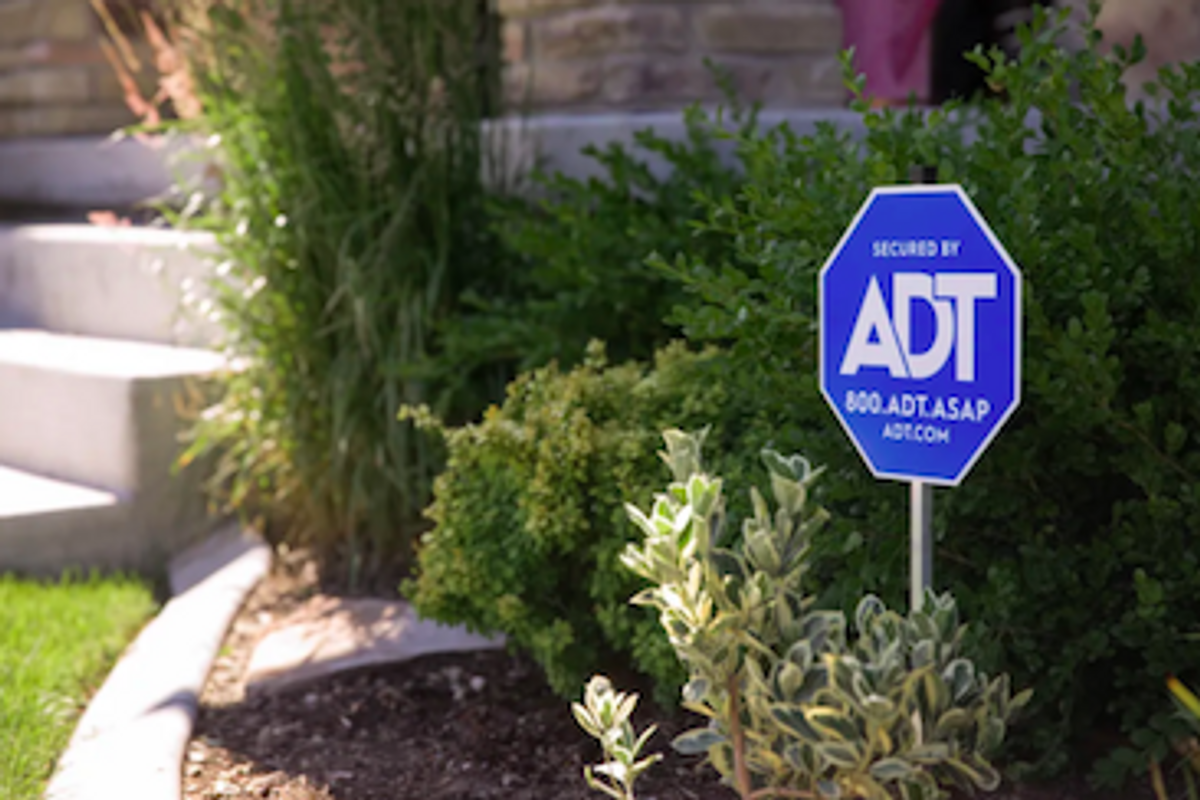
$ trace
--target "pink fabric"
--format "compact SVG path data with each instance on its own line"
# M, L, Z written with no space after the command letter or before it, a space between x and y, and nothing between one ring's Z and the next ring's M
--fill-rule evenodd
M887 101L905 101L914 93L918 101L927 101L930 93L929 61L930 27L941 0L840 0L843 15L844 47L855 47L855 68L866 76L866 92L869 97Z

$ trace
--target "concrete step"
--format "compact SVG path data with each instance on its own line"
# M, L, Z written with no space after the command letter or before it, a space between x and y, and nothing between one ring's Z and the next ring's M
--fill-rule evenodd
M205 293L211 269L207 259L214 242L209 235L146 227L110 227L85 224L13 224L0 226L0 327L40 328L70 334L192 346L211 346L220 336L217 325L182 306L183 295L190 293L199 298Z
M30 573L46 572L71 564L94 564L105 561L111 554L113 541L127 524L131 505L113 493L39 476L5 466L0 466L0 570L17 570Z
M198 136L181 135L160 139L143 140L90 136L0 140L0 204L36 205L64 209L107 209L131 207L152 198L169 198L179 206L197 186L210 193L219 186L219 174L208 155L211 145ZM668 140L681 141L687 136L684 115L678 110L625 113L514 115L485 122L481 132L500 153L501 170L488 170L484 180L498 181L498 186L532 188L524 179L529 169L537 163L550 172L560 171L569 176L584 179L602 174L597 162L583 153L584 146L635 145L635 133L649 128ZM842 107L763 109L758 118L764 130L786 123L799 136L811 135L820 123L828 123L861 137L866 129L859 114ZM654 172L665 175L670 166L660 157L647 158ZM717 148L724 158L731 160L732 145Z
M156 138L152 141L106 136L64 136L0 140L0 162L5 166L0 172L0 203L91 209L106 209L132 206L151 199L168 197L176 184L202 185L204 164L195 158L176 158L182 152L199 152L199 143L189 137Z
M54 576L66 569L129 569L154 571L173 555L212 529L219 522L206 516L201 502L180 502L183 492L175 491L128 499L111 492L53 479L0 464L0 573L12 571L35 576Z
M104 489L126 500L140 494L168 491L172 484L171 470L180 449L178 437L183 425L179 414L189 406L199 411L206 387L206 378L222 367L224 359L213 351L62 334L38 330L0 330L0 463L63 481Z
M47 478L0 465L0 525L12 519L51 512L68 512L112 508L116 507L120 501L114 493Z

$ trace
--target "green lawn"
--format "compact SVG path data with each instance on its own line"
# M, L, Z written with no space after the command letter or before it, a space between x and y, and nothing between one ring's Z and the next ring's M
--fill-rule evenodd
M35 800L40 797L55 762L67 742L89 694L99 685L119 654L155 610L153 595L147 585L132 579L65 579L58 583L34 583L0 576L0 798L7 800Z

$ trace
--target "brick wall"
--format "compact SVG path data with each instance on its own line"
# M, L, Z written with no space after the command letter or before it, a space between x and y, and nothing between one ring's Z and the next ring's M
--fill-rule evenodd
M100 49L102 26L87 0L0 0L0 138L77 134L108 133L135 120L123 102L121 86Z
M841 44L841 17L835 0L497 0L502 18L507 91L511 102L523 103L532 111L578 111L674 109L698 100L716 99L720 94L703 62L705 56L729 69L742 98L762 100L768 106L796 107L841 105L845 97L837 57Z

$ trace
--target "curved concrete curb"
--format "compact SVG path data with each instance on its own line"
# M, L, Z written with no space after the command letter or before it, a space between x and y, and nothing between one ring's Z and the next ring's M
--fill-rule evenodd
M257 536L232 526L171 562L172 599L127 650L84 713L46 793L46 800L177 800L182 796L181 764L197 713L200 694L227 631L247 595L268 572L271 561L271 549Z

